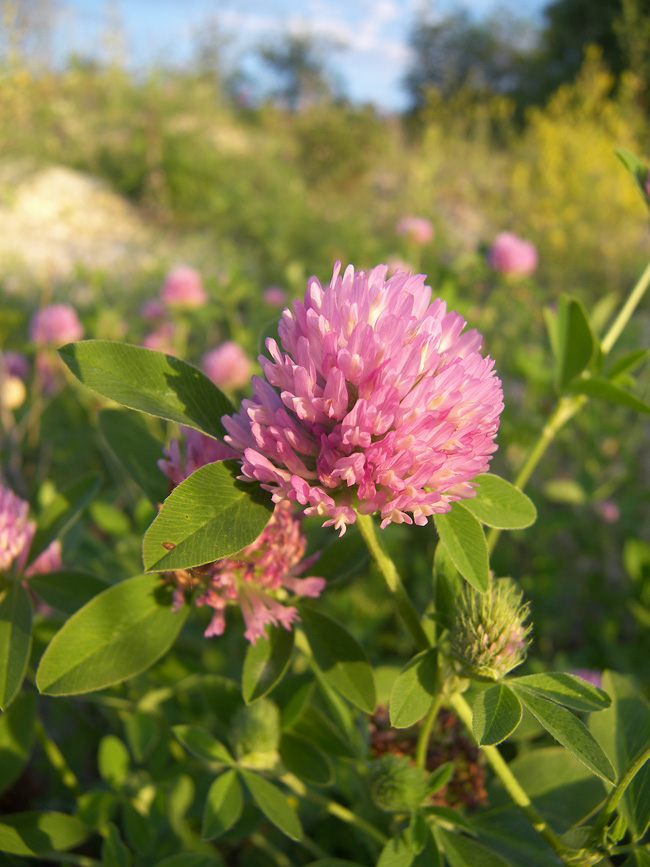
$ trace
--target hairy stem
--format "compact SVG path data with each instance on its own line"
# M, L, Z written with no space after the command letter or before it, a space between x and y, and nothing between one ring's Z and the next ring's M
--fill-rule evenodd
M413 638L418 650L426 650L431 646L428 638L422 627L419 617L410 599L407 594L400 577L393 562L386 552L377 535L372 516L357 514L357 525L372 556L380 570L395 601L399 612Z
M509 795L525 814L533 826L544 838L565 863L566 848L558 836L538 811L520 784L495 746L482 746L482 750L494 772L500 779ZM461 694L457 693L451 698L452 706L468 729L472 731L472 711Z
M432 729L438 714L443 698L442 692L435 697L420 729L418 736L416 750L416 765L425 771L428 752L428 747Z
M326 797L310 790L296 777L290 773L284 775L280 778L281 782L297 794L326 810L331 815L347 823L355 826L383 846L389 841L386 835L374 826L363 819L341 804Z

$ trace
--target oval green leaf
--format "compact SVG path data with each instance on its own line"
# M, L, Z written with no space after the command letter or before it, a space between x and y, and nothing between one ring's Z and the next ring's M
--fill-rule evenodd
M344 627L333 619L312 609L301 607L300 612L303 628L316 663L329 683L354 705L367 713L374 712L376 704L376 692L373 672L364 649Z
M564 672L550 672L514 678L510 680L511 685L517 685L545 698L552 700L561 705L581 711L597 711L607 709L611 704L611 699L603 690L575 675Z
M94 598L69 619L49 644L41 660L36 676L36 684L41 693L49 695L65 695L91 692L122 681L148 668L166 652L176 639L189 610L188 605L174 613L167 601L159 601L160 581L156 576L143 575L122 582L109 588Z
M480 746L500 744L519 726L522 715L522 709L520 701L511 689L504 684L494 684L477 695L473 707L473 720L472 725L474 734Z
M244 662L242 681L242 692L244 700L249 703L266 695L280 682L286 671L290 661L294 644L294 632L276 628L270 630L269 638L259 638L255 644L248 645Z
M461 503L455 502L450 512L434 515L434 522L441 541L454 565L471 586L480 592L486 592L489 585L489 558L486 540L480 522Z
M530 499L519 489L500 477L490 473L484 473L475 477L474 482L478 482L479 486L476 491L476 497L463 500L462 505L482 523L490 527L498 529L520 529L530 526L535 522L537 515L536 508Z
M163 505L159 513L145 534L143 542L143 558L145 569L150 572L189 568L205 564L236 553L258 537L270 519L272 511L271 496L257 485L245 484L236 480L236 469L228 462L215 462L201 467L174 489Z
M646 183L648 175L648 168L644 161L628 150L624 148L615 148L614 152L619 159L632 176L647 206L650 206L650 198L646 187Z
M241 774L253 800L268 820L287 836L295 840L302 839L303 833L299 818L296 812L290 804L282 791L267 779L249 770L240 769Z
M434 647L412 658L401 671L395 681L392 688L389 703L390 719L391 725L397 728L407 728L413 725L423 718L428 711L438 690L437 675L438 677L437 651Z
M22 856L44 856L51 852L65 851L80 845L88 836L89 830L78 818L59 812L39 812L33 811L13 814L0 817L0 851Z
M230 769L217 778L212 784L208 792L204 807L201 835L203 840L212 840L220 836L235 824L241 815L243 807L243 800L241 787L236 770Z
M6 790L17 778L30 756L34 737L34 729L36 717L36 694L32 691L23 691L14 701L9 709L0 715L0 794Z
M568 386L569 391L576 394L581 394L598 399L628 407L642 413L650 413L650 404L642 400L613 382L600 377L593 376L577 380Z
M29 587L48 605L57 610L69 615L73 614L100 593L107 589L109 585L90 573L73 570L62 570L60 571L34 575L28 578Z
M58 350L62 359L78 379L92 390L126 407L187 425L215 437L222 437L225 432L221 420L221 416L235 412L232 404L213 382L198 369L175 357L142 347L101 340L89 340L65 345Z
M24 677L30 653L32 632L32 608L28 593L19 581L13 580L0 593L0 710L5 711L18 692Z
M159 468L157 462L162 456L163 444L151 434L143 417L135 413L118 409L103 409L98 416L99 428L111 452L122 467L154 505L163 502L169 491L170 481Z
M307 739L293 734L282 733L279 749L282 760L289 771L305 781L314 785L324 786L332 783L333 773L332 768L327 755Z
M558 352L556 359L556 384L559 389L564 389L569 382L585 370L591 360L596 343L588 320L582 304L576 299L563 295L560 299L558 306L557 330Z
M59 491L38 517L36 531L31 543L26 563L28 566L56 538L68 528L75 518L91 501L100 483L100 477L96 474L89 474L78 479Z
M512 866L499 855L485 846L466 836L449 832L439 827L435 829L434 834L442 849L449 867L489 867L510 867Z
M594 773L611 782L615 782L616 774L609 760L597 742L583 723L574 714L555 703L526 690L514 686L515 691L522 702L553 737Z
M234 759L224 745L205 730L198 726L192 725L177 725L172 727L173 734L179 741L191 754L200 759L212 763L235 764Z

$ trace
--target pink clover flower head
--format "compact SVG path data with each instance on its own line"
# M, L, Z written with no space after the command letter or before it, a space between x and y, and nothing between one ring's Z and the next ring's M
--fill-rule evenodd
M162 472L170 478L174 485L178 485L198 468L212 462L238 457L237 453L220 441L192 428L181 426L181 430L185 435L183 455L180 441L176 439L171 440L169 447L163 450L164 457L158 461L158 465Z
M30 337L37 344L57 347L70 342L80 340L84 334L84 329L73 307L65 304L53 304L40 308L33 316L30 323Z
M23 353L11 350L5 352L0 358L0 368L4 368L5 375L16 377L24 381L28 377L30 368L28 359Z
M284 306L287 300L287 293L283 288L274 285L270 285L263 291L263 299L268 306L280 307Z
M23 500L6 487L0 485L0 571L7 570L15 560L19 573L23 572L36 527L35 523L29 519L29 507L27 502ZM60 542L55 539L30 565L24 575L28 576L55 571L62 567Z
M269 523L257 539L233 558L224 558L210 565L206 589L194 601L199 606L207 605L213 609L212 618L204 634L208 637L223 634L226 625L225 610L229 603L238 604L242 613L246 628L244 635L254 645L259 637L266 636L266 625L281 626L288 630L299 617L296 607L287 603L289 592L295 596L319 597L326 580L318 577L297 577L313 561L303 561L306 542L299 521L293 514L292 506L286 499L276 505Z
M594 506L596 513L607 523L616 523L620 518L620 507L612 500L608 498L595 502Z
M338 262L329 286L323 287L315 277L310 279L304 301L294 301L292 310L285 309L279 324L280 347L272 338L266 344L272 359L259 356L265 377L253 377L253 394L235 415L222 418L229 435L224 440L241 454L243 479L259 481L277 503L286 497L299 503L308 515L319 515L342 533L358 514L381 513L382 527L392 522L424 525L432 514L449 511L454 500L475 496L472 478L488 469L503 406L501 383L494 372L494 361L480 354L481 336L473 329L462 334L466 321L438 298L431 302L431 290L424 275L398 272L386 280L387 265L356 273L350 265L341 276Z
M202 282L201 275L195 269L185 266L181 266L171 270L166 277L160 293L160 298L167 306L184 309L191 309L203 306L208 300L208 296Z
M219 387L228 390L239 388L245 385L249 382L252 370L252 362L240 345L234 341L230 340L223 343L204 355L202 361L202 366L205 373Z
M494 270L506 275L523 276L530 275L538 266L538 252L533 243L525 240L511 232L503 231L498 234L494 240L487 257L488 264Z
M159 299L149 299L142 304L140 308L140 313L143 319L150 322L154 322L163 318L166 313L166 308Z
M420 246L424 245L430 242L434 236L434 227L431 221L426 218L417 216L405 216L397 223L397 233L408 238L411 242Z
M153 350L170 354L174 351L172 344L176 329L173 323L163 323L156 329L145 336L142 341L142 346Z

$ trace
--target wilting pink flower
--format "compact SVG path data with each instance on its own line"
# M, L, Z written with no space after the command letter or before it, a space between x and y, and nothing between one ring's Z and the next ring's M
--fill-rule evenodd
M36 344L58 346L81 339L85 332L74 308L64 304L53 304L39 309L32 317L30 325L30 337Z
M140 308L140 315L146 320L152 322L163 318L166 313L166 309L160 300L156 299L149 299L142 304Z
M22 574L36 526L28 517L29 508L28 503L16 495L8 487L0 486L0 571L6 570L16 561L18 572ZM61 551L59 542L55 539L36 559L25 572L26 576L54 571L61 568Z
M271 285L266 288L263 293L263 298L266 303L271 306L282 307L286 302L287 298L287 294L285 290L279 286Z
M169 447L163 450L164 458L158 461L158 465L164 474L168 476L175 485L179 484L201 466L216 461L238 457L237 453L218 440L191 428L180 426L184 436L184 454L181 448L181 442L176 439L171 440Z
M160 293L161 300L167 305L171 307L189 309L203 306L208 300L208 295L203 286L201 276L195 269L184 266L171 269L166 278Z
M29 374L29 362L27 358L23 353L9 350L0 356L0 369L3 369L6 374L23 380L27 378Z
M418 245L424 245L431 241L434 235L434 227L430 220L423 217L413 216L406 216L399 221L397 225L397 230L398 234L405 236L412 242Z
M203 356L202 365L204 372L219 388L230 389L238 388L248 383L252 370L252 362L239 344L234 341L226 341Z
M538 254L534 244L521 238L513 233L505 231L499 233L494 240L487 257L488 263L494 270L507 275L525 276L531 274L536 268L538 264Z
M264 634L266 624L281 625L288 630L298 615L297 608L285 603L287 589L296 596L318 597L326 579L315 577L299 578L300 574L314 559L303 560L306 542L298 519L293 514L291 503L285 500L277 504L267 526L256 540L232 558L223 558L189 573L183 570L172 574L175 585L174 602L176 609L183 604L185 588L199 582L204 589L194 598L195 605L212 607L214 613L205 633L206 637L222 634L225 628L225 609L229 603L239 604L246 626L245 637L253 643ZM185 434L185 459L182 454L179 442L174 439L164 453L167 458L158 462L161 469L177 485L203 464L235 456L234 452L222 443L192 429L182 427Z
M615 502L610 499L604 499L594 503L594 507L599 516L607 523L616 523L620 517L620 508Z
M308 566L308 561L303 561L306 541L298 519L294 517L291 504L285 500L277 504L267 527L253 543L240 551L235 557L218 560L208 568L207 588L194 599L197 606L207 605L215 611L205 633L206 637L222 634L225 628L225 610L229 602L235 602L240 607L246 627L245 636L254 645L258 637L264 636L266 624L281 625L289 631L294 620L299 619L297 608L284 602L287 590L295 596L319 597L326 580L318 577L296 577Z
M162 323L159 327L145 336L142 341L142 345L147 348L162 352L169 353L173 353L173 340L175 333L175 327L173 323Z
M450 510L453 501L475 495L471 479L488 468L503 405L501 383L495 374L493 361L480 355L481 336L474 330L461 334L466 323L457 312L447 313L444 301L433 300L424 276L398 272L386 281L386 265L375 267L368 273L348 267L341 278L338 262L331 283L324 289L315 277L310 279L304 303L297 300L283 312L278 331L284 354L272 338L265 343L273 359L259 358L266 378L253 377L253 398L243 401L240 413L222 419L229 435L224 439L242 455L243 478L259 480L277 502L286 497L306 506L305 513L322 516L342 532L356 520L356 509L365 514L380 511L384 528L389 522L426 524L429 515Z

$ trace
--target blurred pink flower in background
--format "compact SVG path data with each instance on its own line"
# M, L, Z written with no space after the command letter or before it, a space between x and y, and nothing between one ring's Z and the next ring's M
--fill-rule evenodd
M166 314L166 308L160 300L156 299L149 299L142 304L140 308L140 315L147 321L154 321L163 318Z
M649 171L646 177L645 183L644 185L646 193L650 198L650 171Z
M525 276L531 274L538 266L538 254L534 244L521 238L513 233L505 231L499 233L494 240L487 257L488 264L494 270L507 275Z
M473 329L461 335L466 323L439 298L431 302L431 288L425 284L425 276L398 272L386 281L387 265L356 273L351 265L341 277L338 262L329 286L323 287L314 276L309 281L304 303L297 300L283 312L278 329L282 350L272 338L265 341L272 360L259 356L265 378L253 377L253 398L243 401L239 413L222 419L229 435L224 440L241 453L243 478L259 480L277 502L287 497L306 507L305 514L318 515L341 531L356 520L356 509L367 515L380 510L383 528L390 522L424 525L432 514L449 511L454 500L476 495L471 479L488 468L503 406L501 384L495 373L493 360L478 353L483 338Z
M252 370L252 362L238 343L231 340L223 343L204 355L202 361L202 366L205 373L218 386L227 390L242 387L249 382Z
M24 380L28 377L30 368L29 360L23 353L9 350L4 353L0 358L0 367L4 367L4 372L8 375Z
M84 330L75 310L71 306L64 304L53 304L40 308L32 317L29 330L31 340L38 344L57 347L67 343L79 340L83 337Z
M425 218L416 216L405 216L397 223L397 233L408 238L412 242L418 245L424 245L431 241L434 236L434 227L431 221Z
M409 273L413 271L412 266L404 260L398 257L390 257L388 260L388 275L391 276L398 271Z
M271 285L266 288L263 293L263 298L266 303L271 306L280 307L285 305L287 300L287 294L285 290L279 286Z
M171 323L162 323L158 328L145 336L142 341L142 345L146 348L166 353L173 353L173 340L175 333L175 326Z
M610 499L603 499L594 503L595 512L607 523L616 523L620 518L620 509L616 503Z
M201 275L193 267L181 266L171 270L166 277L160 293L160 298L167 306L182 309L190 309L203 306L208 300L208 295L203 285Z
M232 558L223 558L191 572L183 570L172 573L174 584L174 606L177 610L184 602L184 592L191 577L191 586L200 581L204 588L193 600L195 605L211 607L214 612L204 635L208 637L222 634L225 629L225 609L230 602L240 607L246 626L245 637L254 644L258 637L265 636L265 625L281 625L289 631L294 620L299 619L296 607L286 604L286 591L298 596L318 597L325 584L325 579L317 577L298 577L315 559L303 560L306 544L299 519L294 516L291 504L286 500L276 505L270 521L257 539ZM197 431L181 426L185 439L183 456L180 442L174 439L157 465L175 484L179 484L199 467L211 462L239 456L221 442Z
M569 672L572 674L579 677L597 687L602 688L602 672L597 670L587 669L576 669Z
M16 495L7 487L0 485L0 571L7 570L15 560L18 572L22 574L37 524L29 519L29 504ZM51 572L61 568L61 550L59 541L55 540L38 556L25 572L26 576Z

